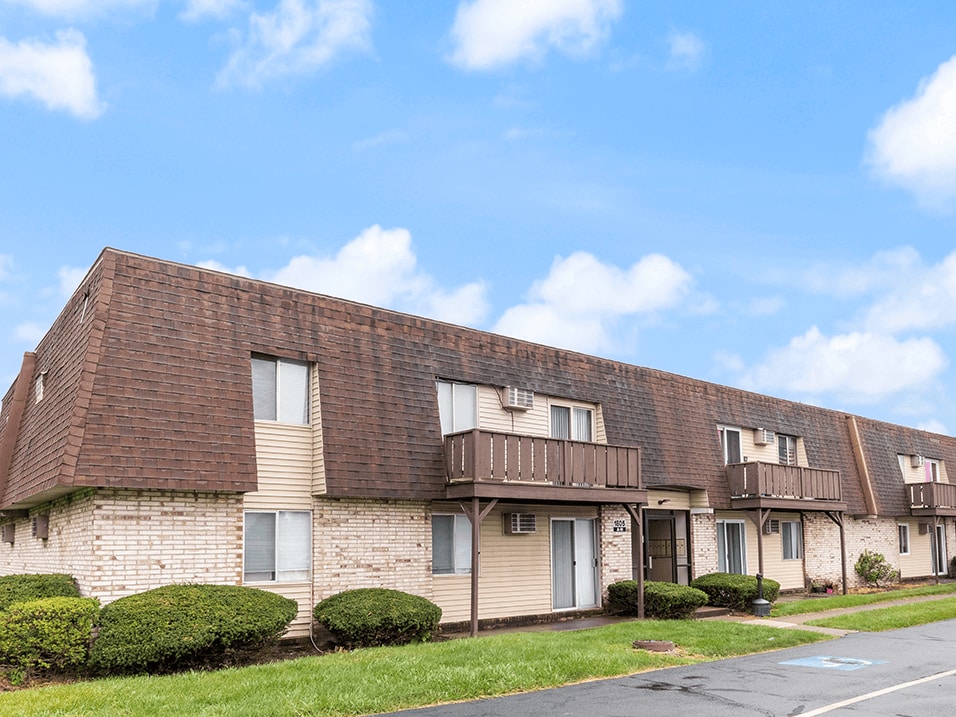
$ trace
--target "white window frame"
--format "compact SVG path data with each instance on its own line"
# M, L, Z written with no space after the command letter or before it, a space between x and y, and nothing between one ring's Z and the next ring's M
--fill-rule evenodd
M900 555L911 555L910 525L906 523L900 523L898 526L898 546Z
M308 362L278 358L260 355L252 355L254 414L255 420L296 425L309 425L311 410L311 366ZM271 406L256 398L257 394L257 365L264 366L268 364L274 365L274 383L271 391L275 404ZM297 386L296 378L301 378L304 369L305 386ZM291 396L289 388L294 389ZM283 378L284 372L288 378Z
M549 436L553 438L585 442L594 442L596 429L595 420L596 412L594 406L554 401L550 401L548 410ZM555 408L567 411L569 436L556 436L553 418L553 412ZM585 436L581 435L579 418L587 412L587 430L589 435Z
M778 449L778 463L782 465L798 465L798 457L797 448L799 439L795 436L778 433L776 437ZM786 457L781 455L782 450L786 452Z
M726 525L730 524L739 525L740 529L741 574L747 575L747 546L746 521L741 519L718 519L717 524L718 556L718 571L723 572L728 572L727 567L727 542ZM720 535L722 525L724 528L724 543L722 551L720 545ZM720 564L720 560L721 552L723 555L723 565Z
M780 520L780 530L782 546L782 560L803 560L803 539L802 522L793 520Z
M307 510L245 510L244 515L243 542L243 583L291 583L310 582L312 574L312 512ZM263 570L257 565L255 569L249 568L249 563L254 561L251 551L253 550L250 533L252 526L251 515L262 516L273 516L272 553L271 565L267 564ZM264 547L258 559L268 558L268 550ZM252 575L258 576L271 571L271 578L248 577ZM289 522L292 517L298 518L296 526ZM302 544L296 545L288 541L300 540Z
M472 525L467 516L461 513L432 513L432 576L439 576L470 575L472 570ZM435 527L435 519L453 519L451 555L452 563L450 569L436 570L435 561L436 534Z
M743 461L742 447L742 431L740 427L718 424L718 434L724 465L731 465L728 435L731 433L736 434L738 459L735 463Z
M941 482L940 460L925 458L924 461L924 467L926 482Z
M478 427L478 385L444 380L437 380L436 387L439 409L439 416L442 435L450 434L473 429Z

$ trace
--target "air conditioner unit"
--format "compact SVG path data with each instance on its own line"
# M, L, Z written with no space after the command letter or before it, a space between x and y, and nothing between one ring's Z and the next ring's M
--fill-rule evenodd
M924 465L924 457L921 455L911 455L911 466L915 468L920 467Z
M775 432L764 429L758 428L754 430L754 445L773 445L775 442Z
M33 517L32 520L31 531L32 537L46 540L49 536L49 514L40 514Z
M504 513L504 533L512 535L523 534L532 534L536 532L536 515L527 513Z
M918 526L918 531L919 535L925 535L929 534L930 530L929 524L925 523L920 523Z
M773 534L780 534L780 521L775 519L770 519L772 520L767 520L764 526L764 533L768 535Z
M11 523L3 525L0 529L0 538L2 538L2 542L13 544L15 541L15 525Z
M505 408L519 410L528 410L533 408L534 400L534 392L531 390L510 386L504 388L504 396L503 403Z

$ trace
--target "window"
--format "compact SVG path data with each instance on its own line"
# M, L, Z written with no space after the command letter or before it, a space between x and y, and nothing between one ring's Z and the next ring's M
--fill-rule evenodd
M719 438L724 461L726 465L740 463L742 454L741 449L741 432L739 428L724 426L718 426Z
M940 478L939 461L932 459L925 459L924 463L925 477L926 482L939 482Z
M282 582L305 581L310 578L311 564L311 513L307 511L281 511L261 512L247 511L245 515L244 538L244 559L243 582Z
M743 521L717 521L718 543L718 571L736 574L746 574L745 527Z
M255 419L294 424L309 424L309 364L304 362L257 357L252 357L252 368L254 412Z
M802 559L802 524L797 521L781 521L781 534L783 546L783 560L798 560Z
M440 420L442 435L473 429L477 427L477 389L476 385L438 381L437 386Z
M779 464L786 465L797 465L797 439L792 436L777 434Z
M463 514L444 515L434 514L432 518L432 573L437 575L452 574L469 574L471 570L472 538L472 528L470 520Z
M910 554L910 533L908 524L898 524L899 551L900 555L906 555Z
M551 426L551 437L560 439L581 441L592 442L592 431L593 411L587 408L556 405L552 405L550 410Z

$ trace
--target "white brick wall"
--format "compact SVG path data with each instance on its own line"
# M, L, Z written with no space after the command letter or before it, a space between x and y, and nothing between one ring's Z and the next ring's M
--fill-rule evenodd
M621 506L611 505L604 505L601 510L599 528L599 541L601 574L600 579L606 596L607 586L615 582L632 579L632 555L631 548L634 535L632 531L632 522L630 516ZM614 520L622 521L626 528L626 532L614 533Z
M316 498L314 505L314 576L317 602L343 590L365 587L382 587L399 590L432 599L430 508L423 502Z
M690 519L690 525L692 549L692 579L718 571L717 536L716 517L713 512L692 512Z

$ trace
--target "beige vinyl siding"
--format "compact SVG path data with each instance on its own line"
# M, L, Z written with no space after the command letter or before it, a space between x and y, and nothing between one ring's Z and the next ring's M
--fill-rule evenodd
M741 455L745 461L756 462L779 463L779 450L777 442L767 445L756 445L755 440L755 429L747 428L741 428ZM809 464L803 439L797 436L797 466L809 467Z
M782 590L805 588L804 573L804 560L783 560L782 533L763 534L764 576L780 582ZM759 571L758 527L745 512L721 511L716 514L717 521L742 521L744 525L746 550L746 573L755 576ZM796 513L780 513L772 512L769 519L784 521L788 520L800 522L800 516Z
M598 518L597 508L571 506L558 508L551 506L506 505L496 507L484 520L481 527L481 562L479 572L479 619L508 617L550 613L552 609L550 523L552 518ZM443 609L442 622L458 622L470 619L470 599L471 575L434 575L433 580L433 601ZM536 533L523 535L506 535L503 528L503 514L512 512L532 513L536 515ZM434 506L434 513L461 512L457 505Z
M691 496L689 492L685 491L674 491L668 490L650 489L648 492L648 499L647 508L653 510L670 510L685 511L691 509Z
M312 495L323 495L327 493L324 453L324 448L322 426L322 416L319 385L316 367L313 366L311 374L311 389L312 393L310 426L312 434Z
M281 510L312 511L314 433L311 426L302 426L263 421L257 421L255 425L258 478L258 490L244 495L244 510ZM247 583L253 587L264 589L297 601L299 610L285 637L304 637L309 635L313 592L311 581L285 583L281 582ZM316 527L312 528L314 547Z
M898 459L903 477L905 483L919 483L926 482L926 470L925 465L912 467L912 455L898 454ZM945 464L942 460L938 460L938 474L939 482L944 483L949 483Z
M910 551L909 555L899 554L899 569L901 578L908 578L928 576L932 575L933 560L932 555L932 537L933 525L928 525L924 534L920 534L919 523L915 521L899 521L899 523L909 525Z
M594 424L594 441L600 443L606 443L606 433L602 410L600 405L578 401L571 401L536 393L533 408L527 410L509 409L503 408L501 389L489 386L477 386L478 400L478 425L481 429L535 436L550 436L550 403L588 408L593 412Z

